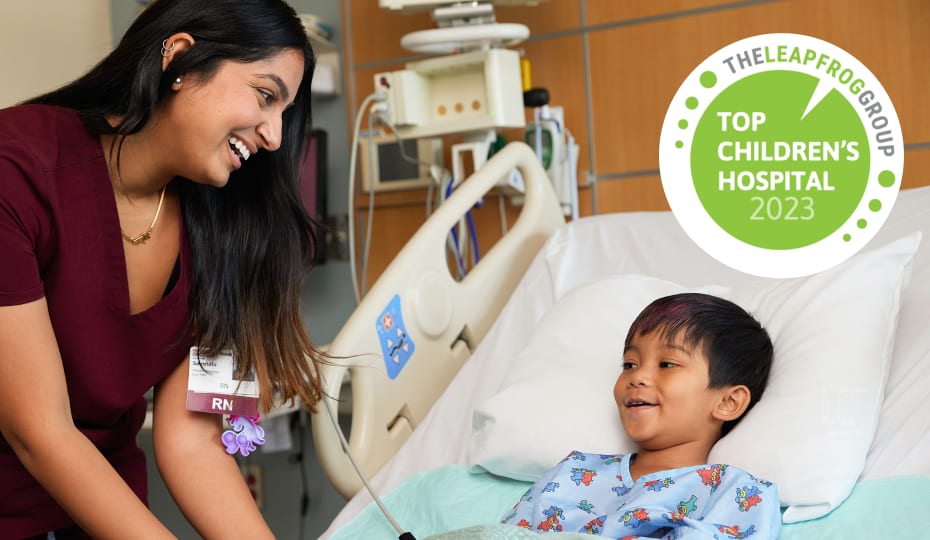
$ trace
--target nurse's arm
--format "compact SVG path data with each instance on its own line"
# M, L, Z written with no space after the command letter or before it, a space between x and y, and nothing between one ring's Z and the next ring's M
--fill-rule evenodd
M89 439L76 429L72 417L62 361L48 312L47 304L44 298L26 304L0 307L0 431L25 467L82 529L94 538L174 538L144 505Z
M235 459L227 454L221 441L222 415L187 411L186 406L189 362L186 358L162 383L156 386L153 422L153 434L156 462L170 492L185 516L203 538L244 539L274 538L246 485Z

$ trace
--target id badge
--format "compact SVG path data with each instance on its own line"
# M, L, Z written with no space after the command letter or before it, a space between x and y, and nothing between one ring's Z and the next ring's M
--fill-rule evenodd
M202 356L198 347L191 347L189 357L189 374L186 407L191 411L251 417L259 417L259 389L254 370L247 374L244 379L236 379L237 359L229 352L222 352L214 356Z

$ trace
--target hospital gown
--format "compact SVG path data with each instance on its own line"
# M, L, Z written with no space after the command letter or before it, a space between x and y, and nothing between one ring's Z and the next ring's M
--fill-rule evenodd
M501 521L539 532L581 532L619 539L643 538L692 539L743 539L764 540L777 538L781 522L778 494L775 485L728 465L701 465L656 472L631 481L630 464L632 455L598 455L574 451L537 481Z

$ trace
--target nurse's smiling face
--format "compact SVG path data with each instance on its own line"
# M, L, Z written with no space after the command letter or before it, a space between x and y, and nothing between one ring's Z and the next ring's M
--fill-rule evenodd
M224 61L209 78L200 78L194 73L172 84L173 94L160 111L157 118L158 130L171 136L165 137L168 150L162 157L173 174L200 183L221 187L227 183L231 172L240 168L258 151L277 151L282 141L282 116L296 94L303 76L304 64L302 51L286 49L268 58L254 62Z

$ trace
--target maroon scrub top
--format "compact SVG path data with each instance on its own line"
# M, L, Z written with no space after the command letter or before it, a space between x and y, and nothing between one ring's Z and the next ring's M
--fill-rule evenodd
M52 106L30 105L0 110L0 305L19 305L45 297L63 363L73 418L77 428L95 444L142 501L146 501L145 457L135 442L146 412L145 392L163 379L182 362L191 343L187 334L190 281L190 254L182 221L177 279L156 306L131 316L124 251L116 205L101 142L87 131L75 111ZM74 523L22 465L5 439L0 436L0 536L18 538L70 526Z

